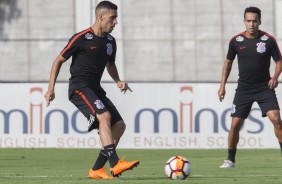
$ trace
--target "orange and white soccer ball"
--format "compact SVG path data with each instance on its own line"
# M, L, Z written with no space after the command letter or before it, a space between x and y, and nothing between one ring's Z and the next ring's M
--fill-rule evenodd
M191 171L191 164L188 159L182 156L172 156L166 163L165 168L165 172L168 177L174 180L182 180L189 176L189 175Z

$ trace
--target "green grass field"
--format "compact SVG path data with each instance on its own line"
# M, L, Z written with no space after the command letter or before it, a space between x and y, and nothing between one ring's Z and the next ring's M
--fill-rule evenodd
M249 183L262 184L282 184L282 162L279 149L249 150L238 150L236 168L232 169L219 169L219 166L226 157L226 150L137 150L119 149L118 153L121 159L124 155L126 160L139 159L141 163L138 167L126 172L120 177L112 181L87 179L87 171L92 167L94 159L100 150L86 149L6 149L2 148L0 151L0 183L48 183L69 184L73 183L77 184L82 183L131 183L129 184L140 183L150 184L157 183L178 183L200 184L204 183L211 184L225 184L236 183L245 184ZM173 155L182 155L188 158L192 164L192 171L190 176L185 180L174 181L166 177L164 173L164 166L166 161Z

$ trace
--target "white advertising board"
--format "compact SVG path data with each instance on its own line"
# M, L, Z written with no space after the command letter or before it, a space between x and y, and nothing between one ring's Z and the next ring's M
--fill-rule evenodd
M219 102L217 94L219 84L215 83L131 83L130 86L134 92L121 93L114 83L105 83L101 85L107 92L108 97L112 100L120 112L127 126L126 130L119 144L119 148L150 149L208 149L227 148L227 137L231 122L230 111L236 87L236 84L228 84L226 89L227 93L223 102ZM87 132L87 120L68 99L68 83L58 83L56 86L56 97L49 107L47 107L43 96L47 89L47 83L1 83L0 88L0 147L51 148L100 148L100 143L97 131ZM279 145L274 133L272 124L268 118L262 118L258 105L254 103L250 115L246 121L240 132L239 148L278 148ZM278 100L282 99L281 92L282 88L278 87L276 90Z

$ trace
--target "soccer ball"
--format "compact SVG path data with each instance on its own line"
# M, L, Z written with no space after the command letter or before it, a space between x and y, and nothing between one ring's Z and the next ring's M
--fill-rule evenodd
M189 176L189 175L191 171L191 165L188 159L182 156L172 156L166 163L165 168L165 172L168 177L174 180L182 180Z

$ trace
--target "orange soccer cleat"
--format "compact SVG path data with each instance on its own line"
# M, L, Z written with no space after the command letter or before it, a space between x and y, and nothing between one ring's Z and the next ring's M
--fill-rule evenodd
M129 162L128 162L124 160L119 160L117 164L112 168L110 168L110 173L111 171L112 176L117 177L120 175L121 175L121 173L127 170L132 169L135 167L137 167L137 166L140 162L137 160Z
M113 177L108 175L104 167L100 168L102 169L94 170L90 169L88 173L88 178L97 179L113 179Z

